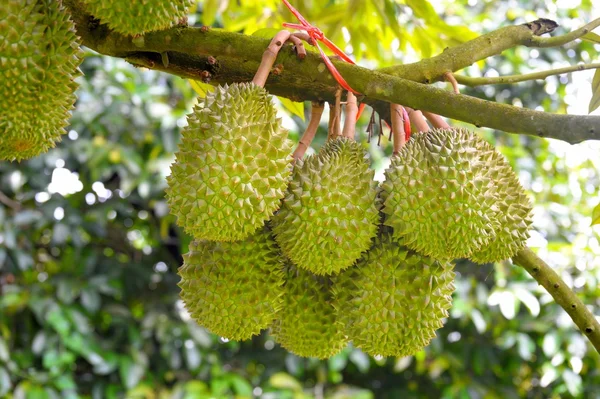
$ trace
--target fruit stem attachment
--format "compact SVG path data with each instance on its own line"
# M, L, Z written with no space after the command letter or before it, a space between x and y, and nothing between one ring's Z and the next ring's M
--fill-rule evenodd
M328 140L333 140L341 135L340 126L341 102L341 97L342 89L338 86L335 97L335 102L332 106L332 103L329 103L330 112L329 113L328 138Z
M348 91L347 96L345 111L345 119L343 128L342 132L342 136L350 139L354 141L355 133L355 127L358 111L357 98L352 92Z
M280 31L274 36L269 45L264 52L262 58L261 63L252 81L252 82L261 87L265 87L264 86L278 54L284 43L290 39L291 33L286 30ZM296 45L297 50L300 47ZM298 55L300 58L300 54L298 51ZM301 46L303 50L303 46Z
M431 124L433 127L441 129L451 129L451 126L440 116L436 114L430 113L432 112L423 111L423 114Z
M451 71L448 71L443 74L444 79L451 84L452 87L455 94L460 94L460 89L459 91L458 83L456 79Z
M302 158L306 151L310 146L313 140L318 128L322 114L324 110L324 103L312 102L311 113L310 120L308 125L300 140L298 145L293 154L294 163L297 160Z
M596 318L577 296L553 269L540 258L529 248L525 247L512 258L513 263L522 267L541 285L546 289L554 299L567 313L583 334L588 338L595 348L598 353L600 353L600 324Z
M411 122L416 128L417 132L425 132L431 130L421 111L415 110L409 107L405 107L408 113Z
M390 104L391 124L391 129L393 137L393 155L397 155L406 143L406 132L405 132L401 106L397 104Z

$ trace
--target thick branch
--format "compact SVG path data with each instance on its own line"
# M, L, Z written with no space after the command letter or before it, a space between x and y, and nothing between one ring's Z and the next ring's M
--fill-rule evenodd
M530 249L526 247L522 250L513 258L513 262L527 270L530 275L551 294L554 299L569 315L573 321L583 333L588 338L600 354L600 325L597 319L570 288L566 284L557 273Z
M183 77L201 80L209 76L212 84L221 84L252 80L264 50L269 44L267 39L212 29L177 27L162 31L149 33L137 39L120 35L109 30L103 25L94 24L90 16L82 12L76 0L64 0L73 12L78 31L85 45L103 54L123 58L136 65L166 72ZM358 99L373 106L383 115L389 116L389 103L403 104L412 108L431 112L461 121L514 133L521 133L559 139L574 143L590 139L600 139L600 116L590 116L554 115L482 100L464 95L459 95L426 85L335 60L333 62L350 86L365 94ZM280 51L276 63L281 66L277 75L271 74L265 86L270 93L299 101L333 102L338 88L337 84L318 55L314 53L308 53L304 60L299 61L289 45ZM533 31L523 26L502 29L474 40L483 45L491 38L495 41L513 43L515 35L523 40L531 37ZM431 64L430 58L407 69L407 76L419 80L417 74L441 67L437 63ZM442 68L445 72L459 66L450 59L449 64ZM408 74L413 68L417 75ZM448 49L443 55L454 50ZM510 40L506 41L505 33Z
M458 75L455 74L454 77L458 83L471 87L492 84L509 84L533 80L544 79L550 76L579 71L591 69L596 69L600 68L600 63L594 63L590 64L582 64L550 70L518 75L511 75L496 77L473 77Z

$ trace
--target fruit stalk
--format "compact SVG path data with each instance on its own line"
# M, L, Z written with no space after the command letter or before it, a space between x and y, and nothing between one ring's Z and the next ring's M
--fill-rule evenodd
M404 128L404 124L402 118L401 106L397 104L391 104L390 106L391 120L392 126L391 128L393 136L393 154L397 155L406 143L406 133Z
M416 128L416 132L425 132L431 130L421 111L413 109L409 107L405 107L408 113L411 122Z
M434 128L445 129L451 129L451 126L440 116L431 112L423 111L423 114L432 125Z
M345 111L345 120L342 135L344 137L354 140L355 136L355 126L358 112L358 108L356 96L352 92L348 91Z
M596 318L577 296L553 269L533 252L530 248L526 247L515 255L512 259L515 264L521 266L541 285L546 289L554 299L567 313L573 321L582 332L590 341L598 353L600 353L600 324Z
M280 50L283 45L290 37L291 33L286 30L282 30L275 35L266 49L263 54L260 66L257 70L252 82L263 88L269 75L272 67Z
M293 154L294 161L302 158L306 151L310 146L313 140L318 128L322 114L324 110L324 103L312 102L311 113L309 124L304 132L300 141L296 149Z

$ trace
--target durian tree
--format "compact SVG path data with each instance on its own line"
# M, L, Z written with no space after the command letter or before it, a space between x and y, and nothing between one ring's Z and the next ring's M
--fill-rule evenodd
M12 3L4 11L10 16L25 13L43 15L54 6L75 23L64 32L77 32L84 46L109 56L121 58L134 65L208 83L228 85L206 96L185 130L167 195L182 228L196 238L181 270L182 296L193 316L207 328L229 338L244 339L266 327L274 320L273 333L283 346L300 355L326 357L336 352L312 352L300 335L284 331L301 320L287 317L300 314L305 305L293 297L333 285L332 297L323 300L328 311L339 315L324 318L323 330L337 349L346 340L337 337L341 330L324 328L338 323L357 346L374 355L408 356L428 343L448 311L454 273L443 262L466 256L481 264L511 258L542 284L598 349L600 345L600 324L557 274L532 251L524 246L528 224L527 198L509 167L491 146L469 131L444 127L429 133L411 118L418 132L402 148L398 147L386 182L377 193L360 149L353 140L331 139L318 155L296 160L287 194L284 187L249 194L247 211L211 220L212 208L234 208L249 188L225 199L214 194L215 185L242 170L247 173L245 146L254 152L258 146L266 150L251 155L258 168L247 175L259 182L273 178L273 185L288 179L290 148L276 123L265 124L271 136L252 142L245 126L263 124L250 119L266 115L272 120L274 111L250 104L255 100L263 105L266 92L297 101L340 103L340 89L318 54L309 52L299 61L297 41L282 47L264 90L255 95L238 83L253 80L270 39L202 27L189 27L181 14L187 3L167 10L149 3L147 11L166 17L167 22L149 27L145 12L128 17L120 7L94 9L94 1L64 1L65 10L57 2L25 2L42 8L26 11ZM567 45L578 39L597 40L591 31L600 24L598 19L565 35L543 36L558 28L552 20L538 19L525 24L505 27L445 49L441 54L413 63L372 70L333 60L333 65L358 95L359 102L370 105L395 128L393 103L423 111L435 128L440 115L475 126L493 128L508 133L526 134L574 143L600 138L599 117L552 114L482 100L431 85L440 81L473 86L522 81L595 67L594 63L520 76L474 78L457 74L462 68L520 46L544 48ZM335 256L353 258L342 266L320 259L318 249L327 249L325 241L320 241L322 226L308 238L290 232L303 231L302 208L308 206L311 219L321 220L330 217L334 206L321 207L342 184L345 167L354 172L347 182L351 194L353 180L366 175L365 195L354 206L352 196L342 198L343 203L371 221L356 229L358 239ZM421 291L431 301L430 289L441 298L429 319L420 312L407 315L407 327L423 322L417 331L428 330L411 348L414 330L396 329L403 321L389 327L384 315L398 311L393 307L365 320L372 303L389 301L389 291L382 289L382 299L371 299L370 292L381 281L414 281L416 291L404 290L397 300L417 297ZM432 194L439 204L428 202L429 209L413 199L424 191L409 192L418 179L431 191L457 173L464 177L452 191ZM4 113L6 159L20 160L31 156L20 142L9 135L24 129L7 118L17 111ZM266 257L256 264L274 263L271 279L252 275L260 272L251 263L247 272L224 270L233 265L244 265L246 252ZM447 206L451 196L473 182L473 203L457 209ZM437 240L439 235L453 230L437 211L439 207L455 220L462 234ZM271 222L274 238L251 235L277 210ZM236 321L229 327L223 309L206 307L217 295ZM218 137L231 136L227 145L203 135L213 124L222 130ZM235 304L260 303L258 314L237 313ZM318 274L336 274L353 265L339 280L307 275L296 266ZM381 323L381 338L366 334L362 324ZM23 134L31 147L47 128L38 128ZM189 199L199 192L209 208L198 211ZM28 62L53 65L50 58L22 57L26 72ZM252 293L246 283L259 283L272 297ZM259 215L259 221L226 230L228 225ZM12 67L5 74L6 81L18 75L18 65L8 57ZM47 116L57 130L65 125L64 119ZM235 331L247 322L260 324L239 334ZM281 309L297 307L292 315L276 316ZM6 38L15 37L13 25L5 24ZM279 211L263 198L283 201ZM213 276L194 265L211 264ZM319 169L334 177L330 183L318 175ZM381 206L384 223L378 227L377 207ZM295 266L285 266L278 247ZM56 143L56 137L49 137L42 152ZM239 293L223 284L223 279L241 288ZM70 36L68 48L78 49L75 39ZM77 74L76 65L69 65L71 79ZM45 42L35 35L25 42ZM357 216L349 213L345 229ZM372 348L372 341L392 345ZM80 57L66 51L63 57L73 59ZM442 158L460 162L441 165ZM240 152L223 156L230 147ZM339 232L331 236L345 243ZM340 219L326 222L329 229ZM431 159L422 160L423 153L431 154ZM27 33L34 35L38 28L34 26ZM320 244L311 248L311 237ZM206 288L206 298L197 290ZM126 26L129 19L140 23Z

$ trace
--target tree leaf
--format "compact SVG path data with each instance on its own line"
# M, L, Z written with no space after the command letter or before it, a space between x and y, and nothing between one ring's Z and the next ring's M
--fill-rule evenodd
M269 382L272 387L283 389L289 389L296 392L302 392L302 386L295 378L288 374L284 372L277 372L270 377Z
M202 24L206 26L211 26L215 21L218 8L220 1L218 0L205 0L202 12Z
M597 34L592 32L590 32L580 38L582 39L592 43L599 44L600 44L600 35Z
M305 120L304 111L304 103L302 102L295 102L284 97L278 97L285 109L286 109L293 114L299 117L304 121Z
M591 225L594 226L592 225L600 224L600 203L593 209L592 216L592 221Z
M597 69L594 75L592 83L592 91L593 95L589 105L589 113L593 112L596 109L600 106L600 69Z
M197 94L201 97L205 97L207 94L215 89L215 87L209 84L199 81L191 79L188 79L192 87Z

